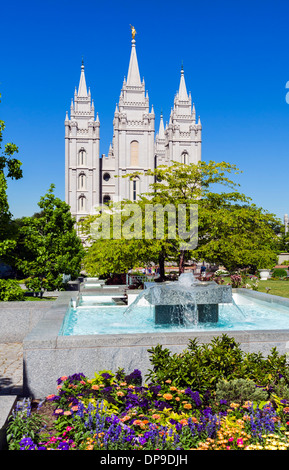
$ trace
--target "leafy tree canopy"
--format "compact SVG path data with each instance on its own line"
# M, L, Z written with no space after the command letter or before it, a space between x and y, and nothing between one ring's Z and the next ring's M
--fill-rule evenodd
M5 129L5 124L3 120L0 120L0 256L3 261L9 258L9 254L16 245L16 236L14 226L11 222L11 218L12 216L9 210L9 207L7 195L7 178L15 179L17 180L22 178L22 168L21 170L22 162L13 156L19 151L17 146L12 143L5 144L4 150L2 149L3 137L3 133Z
M84 253L82 243L75 230L75 221L71 215L69 205L54 195L54 185L52 184L46 195L40 199L39 206L41 210L36 217L26 217L22 219L19 231L19 240L18 244L19 256L17 264L18 269L22 271L25 276L30 277L35 277L48 280L52 288L58 287L62 280L62 274L70 275L74 279L79 275L82 257Z

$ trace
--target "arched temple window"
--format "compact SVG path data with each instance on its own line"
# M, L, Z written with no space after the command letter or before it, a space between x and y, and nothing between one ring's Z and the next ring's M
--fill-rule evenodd
M132 141L130 145L130 166L136 167L134 166L139 166L139 142L137 141Z
M78 153L78 166L82 166L86 165L86 152L84 148L81 148Z
M86 199L84 195L82 194L78 199L78 211L81 212L85 212L86 208Z
M86 189L86 176L84 172L81 172L78 177L78 189Z
M186 164L188 164L189 163L188 158L188 152L185 150L184 150L181 155L181 163Z
M139 177L135 177L130 180L130 197L132 201L136 201L137 199L137 197L140 191L140 181Z

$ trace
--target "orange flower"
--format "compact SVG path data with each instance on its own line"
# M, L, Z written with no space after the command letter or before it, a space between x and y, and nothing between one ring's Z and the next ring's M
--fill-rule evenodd
M164 399L165 397L165 400L170 400L174 397L170 394L168 393L165 393L163 396Z
M165 381L165 383L169 383L169 385L172 381L169 379Z
M99 390L99 386L97 385L92 385L91 389L95 390Z
M122 391L118 391L117 394L117 396L124 396L124 393Z
M67 376L64 376L60 377L61 382L62 381L65 381L68 377Z
M71 411L66 411L65 410L64 415L68 416L71 415Z
M51 399L55 397L55 394L51 394L47 396L46 399Z
M134 420L132 424L137 426L141 426L139 427L144 428L146 423L148 423L148 421L146 420L144 421L140 420L136 419L138 420Z
M77 411L78 409L78 405L75 405L74 407L73 405L71 409L74 411Z
M171 386L170 389L172 391L176 391L177 389L177 387L173 386Z
M124 422L130 419L131 418L127 415L120 419L121 422Z
M176 401L180 401L180 397L176 397L175 399Z
M188 403L186 404L184 404L184 408L187 409L191 409L192 407L192 405Z
M63 410L61 409L56 409L55 412L55 414L59 414L63 412Z
M189 424L188 423L187 419L182 419L181 421L180 419L180 424L185 425Z
M158 414L153 414L152 417L154 419L159 419L160 417L160 415Z

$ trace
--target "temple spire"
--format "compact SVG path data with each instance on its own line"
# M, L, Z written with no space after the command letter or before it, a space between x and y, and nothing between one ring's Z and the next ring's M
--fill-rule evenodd
M181 73L180 85L179 88L178 97L180 101L188 101L188 96L185 82L183 66L182 64Z
M141 82L138 64L135 44L136 42L134 38L135 38L135 33L136 35L134 28L132 30L132 46L130 60L128 74L127 78L127 82L126 82L128 86L141 86Z
M84 65L83 60L82 58L81 73L79 85L78 92L78 97L86 97L88 96L87 92L86 79L85 80Z
M160 123L159 127L159 131L158 135L159 139L163 139L165 138L164 127L163 118L163 114L161 111Z

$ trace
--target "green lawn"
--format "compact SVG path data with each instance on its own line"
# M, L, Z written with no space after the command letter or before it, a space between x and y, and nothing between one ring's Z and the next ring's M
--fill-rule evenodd
M285 297L289 298L289 280L281 280L269 279L267 280L259 280L258 284L258 288L257 291L267 293L274 295ZM225 284L230 283L231 281L229 276L224 278L225 280ZM253 282L248 278L249 279L245 282L248 284L253 284ZM269 289L271 290L266 290Z
M268 292L269 294L276 295L289 298L289 280L276 280L268 279L267 281L263 280L264 281L259 281L258 286L258 291L261 292L267 292L266 288L269 289Z

